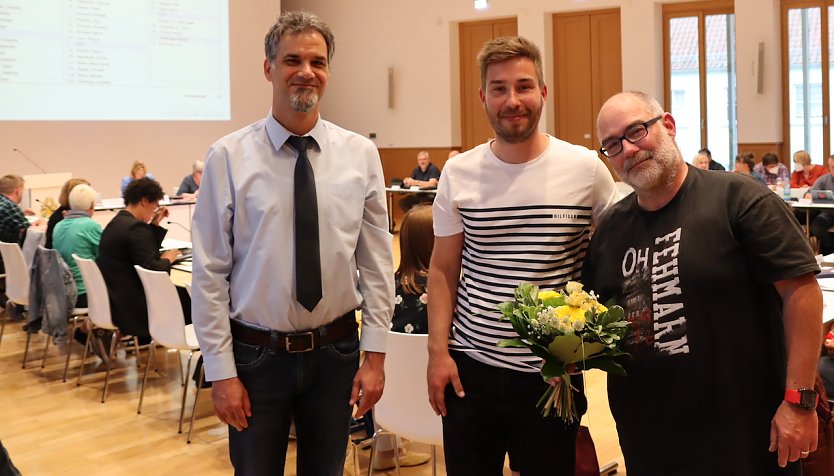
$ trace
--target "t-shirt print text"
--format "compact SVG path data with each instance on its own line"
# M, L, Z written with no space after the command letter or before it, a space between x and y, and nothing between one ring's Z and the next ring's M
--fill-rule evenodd
M631 330L633 343L652 343L656 352L667 354L688 354L687 322L681 296L678 255L680 250L681 227L671 233L655 238L653 246L638 250L632 247L626 250L622 263L624 295L629 302L642 302L649 303L648 299L636 299L628 294L651 294L651 327L641 316L647 317L644 309L628 309L629 322L635 321ZM649 265L651 259L650 273L645 272ZM650 276L650 280L645 280L646 273Z

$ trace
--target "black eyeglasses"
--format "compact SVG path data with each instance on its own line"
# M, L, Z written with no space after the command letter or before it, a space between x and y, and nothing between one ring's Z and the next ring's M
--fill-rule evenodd
M599 151L608 158L615 156L623 150L622 140L626 140L630 143L634 144L647 136L649 127L664 116L661 114L647 121L631 125L626 130L624 135L617 138L609 139L603 143Z

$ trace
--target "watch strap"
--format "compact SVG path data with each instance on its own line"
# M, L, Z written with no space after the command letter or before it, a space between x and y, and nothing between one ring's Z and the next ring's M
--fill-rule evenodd
M784 400L787 402L802 408L811 409L815 408L818 402L819 395L812 389L804 388L800 388L794 390L790 389L786 390L784 396ZM813 395L813 401L812 403L810 395Z

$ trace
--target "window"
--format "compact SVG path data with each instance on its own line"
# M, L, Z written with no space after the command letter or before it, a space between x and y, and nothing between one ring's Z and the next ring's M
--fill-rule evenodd
M666 107L676 119L677 131L676 139L683 155L689 160L703 147L709 147L714 160L731 169L737 149L736 79L735 60L735 28L732 2L718 1L710 3L709 8L698 8L704 4L667 4L663 5L664 23L664 45L665 81L667 102Z
M823 164L831 151L832 132L829 123L831 90L830 81L833 62L830 56L830 45L834 36L830 19L834 9L834 1L827 0L798 2L794 0L782 0L782 19L783 81L786 86L783 90L783 122L786 150L790 153L800 150L807 150L815 164Z

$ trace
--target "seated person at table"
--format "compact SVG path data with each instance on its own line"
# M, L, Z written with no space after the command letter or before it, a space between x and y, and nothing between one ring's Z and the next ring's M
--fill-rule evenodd
M44 246L49 249L53 248L53 231L55 227L64 217L65 213L70 210L69 199L69 194L76 185L83 184L90 185L87 180L79 178L72 178L65 182L60 192L58 201L59 203L59 208L54 211L50 216L47 224L45 244Z
M811 187L817 180L828 172L826 168L820 165L812 164L810 155L805 150L801 150L794 153L793 157L794 171L790 178L790 184L792 188Z
M102 229L98 222L92 219L97 193L91 186L82 183L74 187L69 194L68 201L70 208L63 220L56 225L53 234L53 244L71 270L77 289L77 298L75 306L80 308L87 307L87 300L86 289L78 266L72 255L76 254L82 258L97 260L99 253L99 245L102 233Z
M440 171L435 165L431 163L428 151L420 151L417 156L418 166L412 171L411 176L403 179L403 187L407 188L414 187L427 188L436 187L440 177ZM399 205L403 211L407 211L418 203L429 203L433 202L434 194L416 194L408 194L400 198Z
M752 177L761 183L766 185L766 181L762 175L753 171L755 167L755 154L751 152L745 152L736 156L734 172Z
M133 181L142 178L146 177L152 180L154 179L153 174L147 173L145 165L142 161L137 160L132 164L130 175L122 178L120 189L123 195L127 186Z
M811 220L810 232L812 236L816 237L819 242L820 253L824 255L831 254L834 250L834 235L828 231L834 224L834 214L830 211L822 211L815 216ZM816 190L830 190L834 192L834 162L834 154L828 160L829 173L822 176L810 187L809 192Z
M204 165L203 161L198 160L194 162L192 169L192 173L184 178L177 191L176 195L185 198L192 199L197 197L199 193L199 189Z
M391 327L393 332L420 334L428 334L427 299L426 290L428 268L434 244L434 238L431 206L423 204L415 206L405 214L399 235L400 263L394 277L396 285L394 310ZM374 469L381 470L394 468L395 435L385 434L377 438L377 456L374 462ZM400 448L399 466L415 466L426 462L431 458L428 454L409 452ZM422 378L418 375L414 378Z
M167 230L159 225L160 220L168 216L167 208L158 206L164 195L163 190L157 182L149 178L140 178L130 183L124 193L125 209L120 211L107 225L102 234L97 262L108 289L113 320L122 334L144 337L149 337L146 297L139 277L134 268L135 264L150 270L170 272L171 264L182 253L178 250L169 250L160 254L160 247ZM187 315L190 320L190 301Z
M709 159L708 171L709 170L726 171L725 167L721 164L712 159L711 151L705 147L698 151L699 154L705 154Z
M760 174L765 180L766 185L772 188L776 186L779 182L784 183L788 181L788 170L786 166L780 162L778 156L773 153L766 153L762 158L762 162L755 165L753 171L754 174Z
M19 205L22 200L25 182L23 178L17 175L10 174L0 178L0 241L11 243L15 243L22 244L24 240L26 231L30 225L27 215L33 216L34 212L29 209L23 210ZM39 226L46 223L44 219L40 219L32 225ZM2 260L0 258L0 272L3 272Z
M710 159L711 158L701 151L692 159L692 164L693 166L703 170L709 170Z

